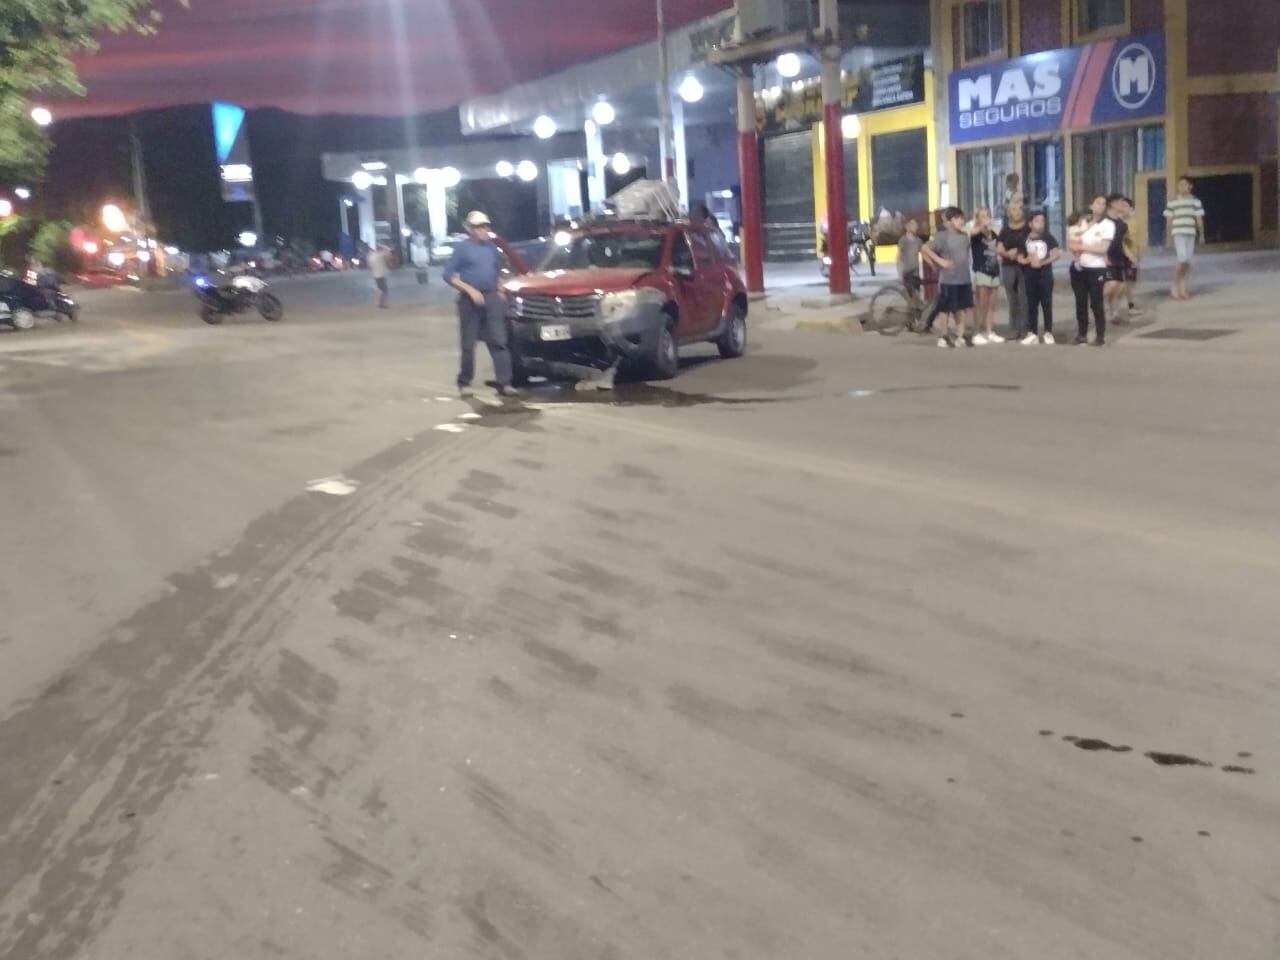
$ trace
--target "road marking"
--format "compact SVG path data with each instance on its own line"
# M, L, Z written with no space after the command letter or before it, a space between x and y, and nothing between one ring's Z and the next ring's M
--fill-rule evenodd
M441 432L456 434L464 433L466 429L465 425L454 423L444 423L436 426L434 429Z
M336 496L348 496L355 492L359 486L358 482L339 476L324 478L306 483L306 491Z
M481 414L473 411L465 413L459 415L457 419L465 421L472 421L481 419Z

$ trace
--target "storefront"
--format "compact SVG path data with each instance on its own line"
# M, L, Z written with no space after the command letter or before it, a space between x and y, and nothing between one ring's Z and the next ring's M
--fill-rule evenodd
M905 218L924 215L938 205L937 148L933 132L932 77L921 52L844 70L843 121L847 207L850 218L870 222L878 242L895 243ZM815 255L827 211L820 80L813 78L776 83L757 94L757 125L762 137L765 251L768 259L799 259Z

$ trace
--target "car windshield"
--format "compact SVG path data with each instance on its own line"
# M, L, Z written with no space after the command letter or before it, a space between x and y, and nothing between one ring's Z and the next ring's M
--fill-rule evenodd
M641 233L604 233L573 236L565 245L556 244L551 247L541 267L542 272L560 270L575 270L595 268L656 269L661 263L665 236L661 234Z

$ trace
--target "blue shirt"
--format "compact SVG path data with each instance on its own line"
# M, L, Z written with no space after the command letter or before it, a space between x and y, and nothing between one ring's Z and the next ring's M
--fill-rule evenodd
M481 242L468 238L459 243L455 249L443 275L446 283L450 283L456 277L483 293L495 292L498 288L502 267L502 253L493 243Z

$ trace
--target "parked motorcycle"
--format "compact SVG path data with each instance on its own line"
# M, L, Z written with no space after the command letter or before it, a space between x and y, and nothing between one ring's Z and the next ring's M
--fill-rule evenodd
M269 291L268 284L259 277L243 274L231 278L224 283L218 283L205 276L197 276L194 282L194 293L199 302L201 319L209 325L220 324L225 316L245 313L255 309L267 321L276 322L282 319L284 312L282 301Z
M76 322L79 317L79 306L75 300L63 293L58 277L52 273L42 273L33 284L9 274L0 274L0 323L21 330L32 329L38 316L49 316L61 323L64 318Z

